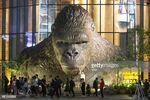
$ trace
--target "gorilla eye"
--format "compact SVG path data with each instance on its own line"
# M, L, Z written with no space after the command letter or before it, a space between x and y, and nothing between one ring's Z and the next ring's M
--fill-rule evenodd
M76 44L84 44L88 42L89 41L79 41L81 42L76 42Z
M60 45L68 45L70 43L62 41L58 41L57 44Z
M87 43L89 41L82 41L82 43Z

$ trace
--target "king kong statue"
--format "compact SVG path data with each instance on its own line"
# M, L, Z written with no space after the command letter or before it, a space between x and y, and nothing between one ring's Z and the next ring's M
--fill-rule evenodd
M99 63L103 62L110 61L120 54L120 49L112 44L112 43L104 39L97 33L96 34L95 26L93 20L89 14L87 10L78 5L67 5L66 8L65 6L57 16L54 23L51 27L52 31L51 35L35 46L33 47L25 48L21 53L19 57L19 59L21 62L21 67L26 67L27 72L30 77L33 75L38 74L42 76L42 75L46 75L49 77L53 77L57 75L58 75L62 78L68 76L76 77L79 73L80 72L86 69L90 69L92 63Z

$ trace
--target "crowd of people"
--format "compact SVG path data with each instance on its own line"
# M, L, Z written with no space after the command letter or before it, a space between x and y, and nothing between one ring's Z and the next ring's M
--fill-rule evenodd
M136 82L135 87L136 87L135 91L135 95L139 96L140 98L144 97L142 98L146 97L150 98L150 81L149 83L148 79L145 79L143 82L139 80L140 81Z
M70 96L75 97L75 91L76 83L73 78L65 78L67 79L63 81L58 77L60 76L57 76L50 81L52 82L47 82L45 74L41 80L38 76L38 74L35 74L30 80L24 77L21 77L17 78L16 76L12 76L9 81L6 76L5 79L5 93L8 94L20 95L20 94L24 95L39 96L50 96L52 99L55 96L59 98L61 95L62 97L62 89L64 90L63 94L65 95L63 96ZM98 78L96 78L93 82L93 87L90 86L90 84L86 84L84 78L81 78L80 81L80 88L81 94L83 97L88 96L94 95L98 96L98 89L100 89L100 93L102 98L104 97L103 90L105 84L103 79L101 79L99 83ZM91 89L92 88L94 88L95 91L94 94L92 94Z

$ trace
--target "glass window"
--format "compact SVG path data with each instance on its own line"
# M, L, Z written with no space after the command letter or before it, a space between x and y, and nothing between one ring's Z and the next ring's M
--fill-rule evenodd
M118 32L127 32L127 29L130 28L134 28L135 26L136 21L135 18L136 14L135 11L136 13L135 8L135 2L131 0L131 1L129 0L128 2L126 1L119 1L121 2L117 5L115 5L114 10L114 15L115 13L114 19L115 27L114 25L115 30L113 31Z
M32 16L33 18L32 13L32 6L28 6L28 32L32 32Z
M16 38L17 36L25 39L26 37L26 33L28 32L32 34L33 29L32 28L33 21L33 17L36 17L36 36L36 40L41 41L47 37L51 32L51 26L54 22L57 15L64 6L68 4L78 4L87 9L89 13L92 17L94 21L96 27L96 31L100 33L102 37L112 42L116 45L120 45L122 49L126 46L125 45L123 41L128 37L124 38L123 38L128 31L128 29L136 27L134 26L136 25L140 25L140 15L141 17L140 10L140 0L35 0L37 5L33 5L33 0L24 0L20 1L14 0L6 0L6 18L4 19L6 22L6 35L10 34L9 38L11 39L10 44L5 44L7 45L11 45L12 43L12 48L8 48L15 54L17 46L15 47L17 39ZM149 28L149 4L148 6L145 0L144 2L144 13L143 18L144 24L144 28L147 29ZM2 34L2 18L0 18L0 35ZM36 6L36 16L33 16L33 6ZM0 6L0 16L2 16L2 6ZM2 5L2 0L0 0L0 4ZM22 35L17 35L19 34L24 34ZM22 46L25 46L25 42L24 45ZM8 49L7 50L9 53Z
M102 5L101 8L101 10L103 10L101 14L101 27L102 25L101 30L103 32L113 32L113 15L114 17L113 12L113 5Z
M127 38L126 37L127 33L120 33L120 46L122 49L126 49Z
M120 39L120 33L114 33L114 45L119 46L120 46L120 41L121 37Z
M150 8L147 4L145 7L144 5L144 28L147 29L148 29L149 25L149 23L148 23L150 19L149 18L149 8Z
M115 14L114 19L114 31L117 32L127 32L127 29L129 25L129 14L128 14L126 9L125 6L126 5L115 5L114 8L114 16Z
M136 25L140 25L140 5L137 5L136 8L136 22L137 20Z
M112 4L114 3L112 2L116 0L99 0L101 1L101 4Z
M9 35L5 35L5 39L4 37L5 41L5 57L6 61L9 60Z
M83 8L87 10L88 6L88 0L80 0L80 3ZM98 1L99 1L100 0L98 0Z
M2 35L0 33L0 60L2 60Z
M100 32L100 5L93 5L93 19L96 27L96 31L99 32Z
M63 5L72 4L73 4L73 0L57 0L57 4ZM55 0L50 0L51 2Z
M54 0L47 0L49 1L44 0L40 0L39 11L39 22L38 37L38 42L39 42L46 38L47 34L47 32L51 32L51 26L54 22L56 16L57 6L55 5L51 5L56 3L55 2Z
M2 33L2 17L0 19L0 36ZM0 16L2 16L2 10L0 7Z
M0 9L2 9L2 0L0 0L0 6L1 4Z
M87 6L87 9L90 15L92 16L93 11L93 7L92 9L93 5L92 4L91 6L92 2L91 0L87 0L87 4L86 2Z

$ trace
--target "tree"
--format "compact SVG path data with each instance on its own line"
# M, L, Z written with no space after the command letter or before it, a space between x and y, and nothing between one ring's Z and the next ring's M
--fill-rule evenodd
M137 28L131 29L129 30L128 37L127 49L128 59L134 61L136 61L136 66L138 67L138 71L139 77L140 79L140 69L142 70L141 73L141 78L143 81L143 66L144 66L143 64L145 60L148 61L148 59L144 59L150 56L150 29L146 30L142 28L139 26L135 27ZM137 41L137 45L136 43Z
M150 38L150 29L146 30L137 26L136 28L132 29L129 30L128 36L127 51L127 56L129 60L133 60L134 61L136 57L136 55L138 55L138 59L141 61L145 60L144 59L144 55L147 54L145 55L150 55L150 42L149 44ZM138 52L136 52L136 43L135 45L136 41L136 34L137 32L138 46L137 44Z

